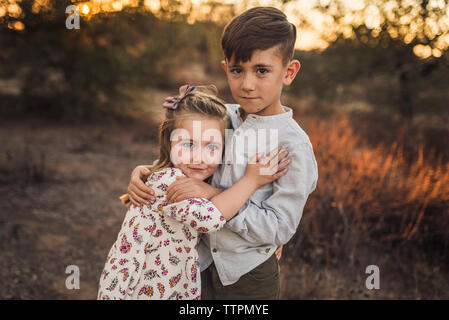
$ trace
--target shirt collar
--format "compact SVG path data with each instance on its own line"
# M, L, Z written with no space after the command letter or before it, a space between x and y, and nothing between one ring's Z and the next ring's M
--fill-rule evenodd
M282 123L282 122L292 118L293 114L292 109L288 107L284 106L282 106L285 112L283 113L267 116L262 116L254 114L248 114L244 122L242 119L242 116L244 112L243 108L239 105L238 107L235 111L241 123L243 122L254 123L277 124Z

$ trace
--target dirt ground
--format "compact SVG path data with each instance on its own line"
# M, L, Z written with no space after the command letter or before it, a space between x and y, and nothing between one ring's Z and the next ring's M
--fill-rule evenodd
M154 141L155 133L154 125L122 125L70 125L27 121L1 124L0 134L3 150L0 190L0 267L2 271L2 283L0 287L0 299L96 299L98 281L106 256L118 233L125 211L118 198L126 190L131 170L138 164L150 163L156 158L157 146ZM68 265L77 265L80 271L80 290L68 290L65 285L66 279L69 275L65 273Z
M26 120L20 121L0 121L0 142L2 146L0 165L0 265L2 272L0 299L95 299L100 274L103 268L106 256L119 231L125 211L118 198L126 189L131 171L136 165L150 163L157 157L156 128L154 123L137 123L67 124L48 121ZM329 266L320 262L324 253L318 248L300 247L310 253L310 261L292 261L286 254L281 261L281 299L447 299L448 276L435 266L427 265L418 266L415 262L382 250L357 247L356 261L349 263L342 261ZM377 263L382 271L381 290L367 290L365 286L365 266ZM66 268L71 265L77 265L80 271L80 290L70 290L66 288Z

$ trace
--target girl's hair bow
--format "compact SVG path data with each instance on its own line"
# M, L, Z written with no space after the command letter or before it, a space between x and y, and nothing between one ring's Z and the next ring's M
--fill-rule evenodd
M193 86L188 85L184 85L179 88L179 95L175 97L168 97L166 98L164 104L163 102L163 107L174 110L177 109L179 102L187 96L191 94L197 89Z

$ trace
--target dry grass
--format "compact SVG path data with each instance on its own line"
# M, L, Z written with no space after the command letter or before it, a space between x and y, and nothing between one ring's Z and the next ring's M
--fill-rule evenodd
M319 166L319 180L317 189L309 198L298 232L285 248L281 264L281 297L287 299L448 299L449 265L447 257L449 231L449 164L433 153L426 153L423 144L416 144L414 156L405 155L401 143L383 144L373 147L356 134L348 118L342 117L337 120L330 119L318 121L315 117L301 124L310 136ZM124 211L116 197L125 191L131 169L138 164L151 162L156 155L155 126L125 123L120 125L94 124L65 125L38 121L2 123L0 137L5 151L0 162L0 171L3 178L0 188L1 213L0 218L0 266L7 281L0 287L0 297L8 299L95 299L98 281L106 255L121 225ZM79 265L81 272L81 289L73 292L65 288L65 267L71 264ZM372 264L380 266L381 290L366 290L365 285L365 267Z
M380 144L373 148L354 132L347 117L343 116L337 120L309 121L307 131L314 147L319 169L318 187L308 200L299 231L286 247L287 263L284 268L288 277L294 274L296 279L304 279L296 286L297 290L285 290L285 298L299 297L308 298L366 298L374 296L364 286L364 268L370 264L384 265L381 271L388 270L387 278L406 277L406 273L418 274L438 270L430 277L438 280L431 283L437 287L447 282L447 272L449 265L446 255L449 242L449 184L449 163L444 161L434 153L424 154L424 145L417 143L413 159L404 156L404 146L397 142L390 145ZM405 285L405 280L399 285L374 297L420 298L422 294L414 285ZM320 280L310 282L311 274L321 275ZM441 298L435 291L430 290L431 294L427 298ZM295 270L290 267L293 261L301 266ZM350 289L353 282L358 286L358 290ZM400 264L402 268L395 268L394 264ZM428 288L431 284L423 285Z

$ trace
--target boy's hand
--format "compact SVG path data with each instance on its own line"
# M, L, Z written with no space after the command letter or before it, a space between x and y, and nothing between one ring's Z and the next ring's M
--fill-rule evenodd
M200 198L204 198L209 200L213 197L221 192L221 190L213 187L205 182L198 179L185 177L176 177L176 181L174 182L167 188L166 199L168 203L173 203L181 201L187 199L196 197Z
M136 206L140 207L143 203L144 204L150 205L150 201L154 201L157 199L154 195L154 191L143 182L143 178L149 174L150 172L148 168L151 166L146 166L140 165L142 166L138 166L132 171L129 185L128 186L128 193L130 201Z
M280 247L279 245L275 252L277 260L279 261L281 259L283 246L281 245Z
M266 184L270 183L284 175L289 170L285 167L290 163L290 159L283 161L282 160L288 155L288 151L285 151L279 154L278 153L282 147L279 147L272 150L265 158L261 159L262 153L256 154L248 163L245 174L245 177L255 184L258 188Z

